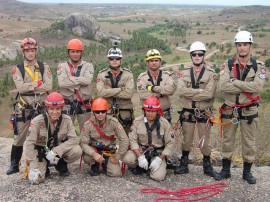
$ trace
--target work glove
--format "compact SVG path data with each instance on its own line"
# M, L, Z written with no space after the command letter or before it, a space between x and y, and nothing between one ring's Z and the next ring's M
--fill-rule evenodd
M41 173L39 169L37 168L33 169L30 169L28 176L29 182L32 184L39 184L39 181L38 180Z
M52 165L56 165L58 162L60 158L57 154L58 153L53 152L53 150L50 150L48 153L47 151L46 158L50 163Z
M151 164L150 163L149 169L153 172L155 172L160 166L162 162L162 159L159 157L155 157Z
M153 90L154 86L152 85L147 85L146 88L148 92L153 92Z
M148 162L146 158L145 159L145 155L141 155L138 159L139 167L144 168L142 169L148 170Z

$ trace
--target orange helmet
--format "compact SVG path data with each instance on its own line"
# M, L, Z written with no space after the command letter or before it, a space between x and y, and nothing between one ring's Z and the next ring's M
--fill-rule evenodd
M63 96L59 93L55 92L53 92L49 94L45 100L45 106L50 107L48 106L53 106L57 107L59 106L63 107L65 104Z
M160 109L160 103L159 99L154 96L151 96L145 100L143 104L143 109L146 110L155 111L159 111Z
M32 49L37 49L38 47L36 40L32 38L25 38L21 43L21 49L22 51Z
M83 43L78 39L73 39L69 41L67 45L67 49L70 50L70 49L73 50L79 50L83 51L84 49Z
M96 98L98 99L94 100L91 106L91 110L94 111L99 111L108 110L110 108L108 103L105 99L101 98Z

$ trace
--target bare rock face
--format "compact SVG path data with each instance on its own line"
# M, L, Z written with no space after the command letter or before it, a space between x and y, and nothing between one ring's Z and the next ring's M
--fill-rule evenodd
M5 60L7 59L14 60L19 52L20 52L20 43L18 41L14 41L16 42L12 42L9 46L4 46L0 45L0 59Z
M96 22L94 18L89 15L80 13L73 13L64 20L65 27L68 29L72 30L73 34L80 36L85 36L89 35L94 36L99 29L100 29L100 25Z

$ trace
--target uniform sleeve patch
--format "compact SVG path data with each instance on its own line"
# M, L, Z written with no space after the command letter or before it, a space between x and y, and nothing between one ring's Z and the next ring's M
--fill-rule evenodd
M217 77L215 73L213 76L213 80L216 81L217 79Z
M97 83L100 82L100 77L97 77L96 81Z
M265 74L266 73L266 69L265 68L261 68L261 74Z
M224 70L225 69L225 65L224 63L221 67L220 65L220 70Z
M266 77L265 74L259 74L259 78L262 80L265 80Z
M13 67L12 72L13 75L16 75L17 72L16 67Z
M118 130L123 130L123 127L120 123L118 126Z
M52 77L52 71L51 73L50 69L48 69L47 74L49 77Z
M220 71L220 75L222 75L226 72L225 71L224 69Z
M34 128L34 125L31 121L29 128Z
M83 132L85 132L85 127L84 127L80 130Z

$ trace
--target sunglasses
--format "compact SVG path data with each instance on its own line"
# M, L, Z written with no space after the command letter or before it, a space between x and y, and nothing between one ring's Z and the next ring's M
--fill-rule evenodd
M101 114L99 113L103 114L107 112L107 110L101 110L97 111L92 111L96 114Z
M117 61L122 59L120 58L109 58L110 61L117 60Z
M193 57L200 56L198 57L202 57L206 54L202 53L192 53L191 56Z

